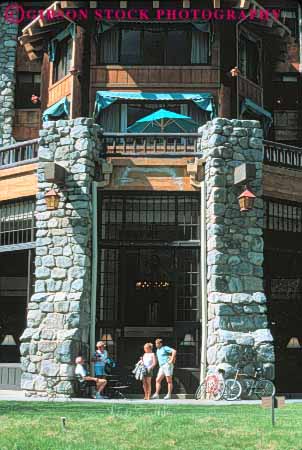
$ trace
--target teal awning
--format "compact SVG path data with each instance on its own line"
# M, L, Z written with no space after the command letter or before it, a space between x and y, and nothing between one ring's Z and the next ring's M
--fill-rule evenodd
M270 126L272 125L273 119L272 114L268 111L257 104L250 99L246 98L242 101L241 106L241 115L242 115L246 112L253 114L259 117L263 122L265 130L267 131Z
M162 93L154 92L127 92L105 91L97 91L94 112L94 116L97 118L101 111L117 101L132 101L163 102L172 101L170 102L192 101L201 109L209 113L211 118L215 117L216 113L214 99L212 93L193 93L171 92Z
M62 118L64 116L69 116L70 105L68 100L66 96L64 98L60 100L56 103L45 110L42 115L43 121L48 121L54 119Z

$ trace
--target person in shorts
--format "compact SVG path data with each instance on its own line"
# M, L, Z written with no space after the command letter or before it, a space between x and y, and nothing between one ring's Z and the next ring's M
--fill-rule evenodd
M144 346L144 354L142 358L142 361L147 371L145 376L144 376L142 381L144 393L144 400L150 400L151 394L151 380L153 375L153 371L155 367L157 364L157 360L155 355L153 351L153 344L151 343L146 343Z
M106 349L105 348L105 344L103 341L99 341L96 345L96 351L94 352L92 362L94 362L94 372L96 377L101 377L105 375L106 375L105 370L105 366L108 360L108 353Z
M159 366L159 369L156 380L156 391L152 398L153 399L158 399L161 388L162 379L166 378L167 383L168 387L168 392L164 399L167 400L171 399L173 387L173 372L174 366L176 359L176 350L170 347L163 345L163 340L159 337L155 342L157 350L156 354Z
M88 372L84 364L84 360L82 356L80 356L76 358L75 363L76 363L75 374L79 382L80 383L84 383L88 386L90 384L92 384L96 386L96 399L104 399L107 398L103 396L102 393L105 388L107 383L107 379L101 379L94 377L89 376Z

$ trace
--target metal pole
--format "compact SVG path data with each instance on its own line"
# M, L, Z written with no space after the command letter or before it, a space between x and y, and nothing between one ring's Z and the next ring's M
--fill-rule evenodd
M208 324L207 317L207 274L207 241L206 230L207 226L206 219L206 183L204 179L201 183L201 234L200 238L201 248L201 256L200 260L201 266L201 316L202 333L201 342L201 368L200 379L202 383L206 375L207 365L207 328Z
M272 426L275 426L275 397L273 394L272 399Z
M95 337L96 315L96 301L97 279L98 248L97 231L97 182L93 181L92 184L92 264L91 268L92 272L91 281L91 289L90 322L90 359L92 358L94 350L95 344ZM92 372L94 375L94 367Z

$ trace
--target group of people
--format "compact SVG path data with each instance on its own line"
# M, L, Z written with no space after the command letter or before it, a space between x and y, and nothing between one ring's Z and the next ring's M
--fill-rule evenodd
M164 344L163 339L159 338L155 340L156 353L153 352L153 343L146 343L144 346L144 353L136 365L135 372L139 369L143 369L140 373L142 374L141 378L145 400L155 399L159 399L159 395L161 390L161 384L164 378L166 378L168 391L164 398L166 400L171 399L173 388L173 372L176 359L176 350ZM93 356L95 375L94 377L90 376L85 366L84 360L82 356L76 357L76 366L75 373L81 383L94 384L96 388L96 399L106 399L103 393L107 383L105 370L109 357L103 341L99 341L96 345L96 351ZM156 390L151 398L151 392L152 386L151 381L157 365L159 365L159 369L156 378Z

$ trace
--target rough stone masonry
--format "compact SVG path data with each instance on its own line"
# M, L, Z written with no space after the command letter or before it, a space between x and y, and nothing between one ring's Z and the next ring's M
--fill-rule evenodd
M51 391L61 395L73 394L74 360L78 353L88 354L91 271L91 185L95 172L96 153L100 128L89 118L80 118L68 121L46 122L40 135L36 224L37 229L35 271L36 280L35 291L28 306L27 327L21 338L22 388L29 393L44 395ZM252 374L256 366L263 367L266 377L274 377L274 352L266 314L266 298L263 292L263 202L261 198L263 143L262 131L258 121L242 121L217 118L200 129L201 137L197 145L206 158L205 173L207 204L208 325L207 360L209 370L215 367L223 367L228 375L232 373L238 363L245 362L245 372ZM256 166L256 179L249 185L257 197L254 209L246 213L240 213L237 197L243 188L234 187L234 167L244 162L253 162ZM58 210L46 211L45 192L56 186L45 181L44 167L46 162L52 161L63 166L66 172L64 188L59 188L60 203Z
M244 372L253 375L255 367L262 367L267 378L274 379L274 349L272 343L273 339L268 328L266 299L263 289L263 238L264 214L262 194L263 142L263 133L258 121L217 119L204 125L200 130L202 137L199 141L199 149L203 151L206 159L205 178L207 193L207 212L208 322L207 360L208 368L220 367L226 370L227 377L233 373L238 363L244 364ZM244 188L234 186L234 168L244 162L254 163L256 167L256 179L250 183L250 187L257 197L254 208L248 212L240 212L237 198Z
M17 43L18 25L8 23L4 17L4 13L7 2L0 5L0 147L11 144L13 141L12 135L14 115L15 87L15 76L16 54Z
M46 122L40 133L38 179L38 190L36 208L36 225L35 292L28 305L27 326L21 338L21 356L22 377L21 386L29 395L33 393L43 395L52 392L63 395L73 394L74 386L74 359L80 353L87 357L88 349L90 310L91 262L91 223L92 219L91 186L95 173L95 159L99 129L90 118L79 118L74 120L61 120L54 122ZM53 161L65 168L66 173L64 186L60 187L45 181L44 163ZM47 210L45 202L45 193L52 188L58 189L60 202L57 210Z

